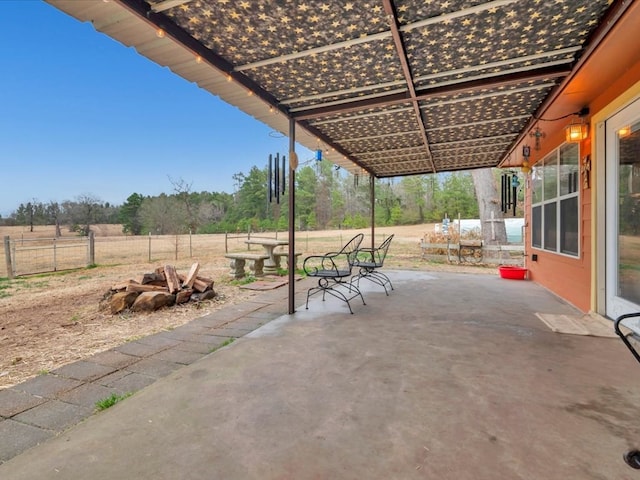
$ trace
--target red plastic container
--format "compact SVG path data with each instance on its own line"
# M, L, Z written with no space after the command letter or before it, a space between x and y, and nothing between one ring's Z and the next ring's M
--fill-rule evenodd
M510 279L522 280L526 279L527 275L527 269L522 267L514 266L500 266L498 269L501 278Z

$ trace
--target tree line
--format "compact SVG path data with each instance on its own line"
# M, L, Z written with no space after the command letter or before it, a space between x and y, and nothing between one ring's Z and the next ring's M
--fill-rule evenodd
M85 236L94 224L122 224L124 233L134 235L154 234L215 233L242 231L286 230L288 226L288 193L268 203L267 186L268 169L253 166L249 172L234 174L234 193L216 192L194 192L187 181L169 179L173 191L155 196L132 193L122 205L111 205L90 194L83 194L72 200L43 203L36 200L21 204L9 217L0 219L3 224L32 227L36 225L56 225L57 229L64 227ZM442 174L409 176L398 179L375 179L375 221L377 226L384 226L438 222L445 217L477 218L479 213L472 175L468 172L451 172ZM295 173L296 201L295 227L299 230L342 228L363 228L369 226L371 217L369 176L348 175L327 162L321 161L299 167Z

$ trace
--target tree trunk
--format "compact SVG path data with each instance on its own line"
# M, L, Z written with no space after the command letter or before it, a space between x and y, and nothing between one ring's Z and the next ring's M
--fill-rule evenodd
M506 244L507 240L506 229L500 205L496 183L491 169L476 169L471 171L477 200L482 228L482 233L484 245L491 245Z

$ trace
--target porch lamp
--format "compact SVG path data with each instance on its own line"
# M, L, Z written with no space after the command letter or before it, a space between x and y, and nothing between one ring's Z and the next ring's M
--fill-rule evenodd
M531 170L530 164L529 163L529 159L531 154L531 150L530 146L526 145L524 145L522 149L522 153L523 159L521 167L523 174L527 175Z
M565 128L566 141L570 143L575 143L579 142L588 138L589 129L589 125L584 122L584 117L589 114L589 109L585 107L575 114L579 116L579 121L574 121Z

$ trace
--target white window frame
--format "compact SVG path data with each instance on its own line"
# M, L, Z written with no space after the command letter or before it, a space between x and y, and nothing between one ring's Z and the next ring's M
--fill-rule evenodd
M563 143L563 144L534 165L532 169L531 216L532 233L531 238L531 248L541 251L574 258L580 258L581 252L581 202L580 193L581 189L580 166L580 148L577 144L577 170L570 173L570 180L564 179L573 182L570 192L561 194L561 171L560 156L562 149L571 144ZM576 234L577 252L562 252L562 218L561 206L563 201L576 197L576 215L577 229ZM555 226L555 249L545 245L545 234L549 227L545 222L545 206L556 205L555 211L556 215ZM555 196L545 199L545 190L544 175L545 167L555 162L556 191ZM534 245L534 239L536 235L536 227L534 220L534 208L539 208L540 222L540 245ZM540 182L539 187L540 199L536 202L535 195L536 181Z

